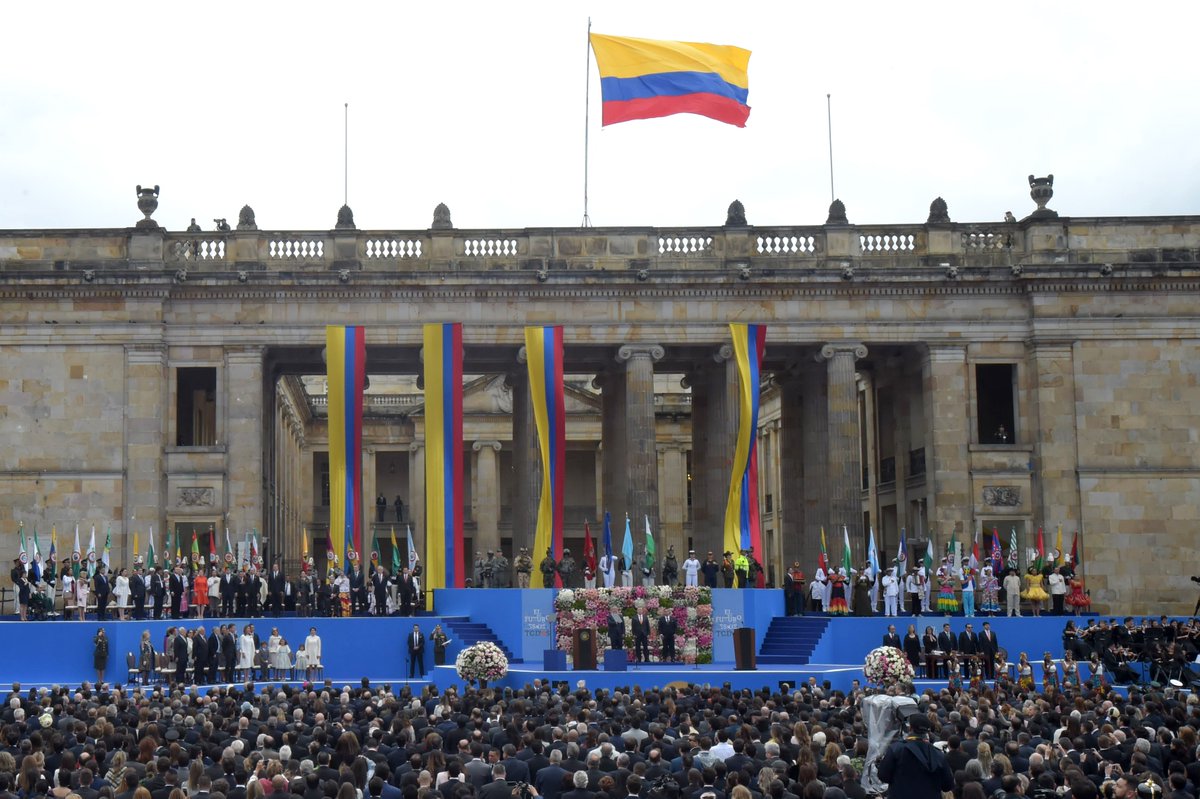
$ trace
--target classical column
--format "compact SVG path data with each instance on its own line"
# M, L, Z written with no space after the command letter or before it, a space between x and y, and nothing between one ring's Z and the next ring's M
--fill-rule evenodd
M378 462L375 447L364 445L362 451L362 470L363 516L364 522L360 547L360 555L363 559L363 563L368 563L374 528L378 523L378 512L376 504L378 483L377 476ZM386 512L383 518L387 519Z
M826 364L828 437L827 447L828 461L827 477L831 524L837 533L844 526L848 529L855 563L860 562L866 551L860 547L863 540L862 509L862 472L860 416L855 362L867 356L867 347L857 343L825 344L818 357ZM830 544L830 557L835 558L841 547Z
M594 453L595 502L595 518L601 521L603 520L605 510L604 499L604 495L603 442L599 442L596 447Z
M922 364L922 375L926 408L927 443L926 447L928 520L928 535L935 537L935 549L946 542L956 528L962 541L964 532L974 529L970 491L968 408L966 345L958 343L948 344L928 344Z
M612 515L614 527L619 526L628 509L626 493L629 475L624 471L625 457L625 405L625 382L615 370L607 370L597 375L593 380L593 386L600 390L601 406L602 486L601 503L604 509Z
M811 546L811 536L805 535L805 516L806 512L805 493L804 424L802 395L804 390L803 373L797 370L776 373L775 378L780 388L780 437L779 490L775 497L775 505L784 563L788 565L798 559L807 573L811 572L817 550Z
M133 539L130 529L147 529L152 523L160 530L165 529L164 502L166 488L164 454L166 412L168 385L165 348L158 345L140 346L132 345L125 348L124 494L125 524L125 563L133 563ZM255 441L262 441L260 430Z
M423 548L425 523L425 450L423 440L409 444L409 496L406 512L406 522L410 524L415 532L414 539L418 549L424 558Z
M662 446L661 451L660 492L661 526L661 544L658 549L664 558L667 546L674 545L677 561L681 564L686 558L686 550L684 536L684 524L686 516L686 461L684 451L681 445L674 443Z
M523 545L532 552L537 520L537 510L540 497L542 470L526 363L526 354L523 346L517 354L518 368L508 374L507 381L512 391L513 454L512 459L512 545L517 552Z
M475 454L475 489L474 494L476 533L474 552L500 551L499 521L500 517L500 499L498 461L497 454L502 447L499 441L480 441L473 442L472 448Z
M710 359L696 365L685 379L692 390L693 461L692 502L692 530L695 547L701 555L712 549L719 557L724 541L723 525L736 445L739 406L737 392L738 376L731 346L724 344L713 349Z
M879 487L880 477L880 450L877 438L875 383L870 373L861 371L857 385L857 389L862 399L860 420L863 424L861 452L865 452L865 463L868 468L869 479L868 488L868 511L871 525L877 528L877 546L881 546L884 531L880 524Z
M259 346L228 347L225 352L225 360L227 401L225 405L226 476L228 488L227 505L231 526L239 531L264 528L262 498L264 427L263 408L264 404L263 347Z
M1034 500L1032 508L1036 518L1051 520L1073 521L1080 518L1079 491L1076 462L1077 451L1076 436L1077 427L1073 348L1070 342L1051 342L1035 341L1028 346L1036 401L1034 434L1030 436L1018 427L1016 442L1034 440ZM1070 530L1069 524L1064 524L1064 530Z
M636 344L619 347L616 360L623 365L624 403L624 471L627 476L625 499L625 509L635 521L648 517L652 530L659 530L658 475L656 441L654 375L654 364L666 354L661 346L650 344Z
M827 400L827 370L817 361L798 370L802 384L800 409L803 429L802 472L804 476L800 489L804 503L804 535L802 541L802 566L809 571L815 570L820 549L820 533L822 526L830 530L835 522L831 514L829 491L829 460L828 455L829 423Z

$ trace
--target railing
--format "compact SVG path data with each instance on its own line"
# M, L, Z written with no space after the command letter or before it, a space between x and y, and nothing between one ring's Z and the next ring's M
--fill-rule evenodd
M424 394L387 394L383 395L365 395L365 404L369 407L402 407L420 404L424 402ZM314 395L309 398L313 408L328 408L328 395Z

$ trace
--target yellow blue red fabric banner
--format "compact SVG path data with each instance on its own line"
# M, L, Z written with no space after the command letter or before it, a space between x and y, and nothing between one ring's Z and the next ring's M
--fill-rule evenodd
M425 534L425 585L428 589L443 588L461 588L465 586L463 528L463 360L462 325L457 323L439 324L424 324L425 433L426 437L425 475L427 516Z
M330 490L330 546L349 572L361 553L363 513L362 482L362 428L365 367L365 328L358 326L326 326L326 361L327 365Z
M542 485L533 551L534 562L538 562L547 550L551 550L556 561L562 558L563 534L563 511L565 480L565 405L563 375L563 328L559 326L525 327L526 350L530 392L542 463ZM561 587L560 579L556 574L554 586L544 586L540 570L535 569L531 575L531 587Z
M731 324L730 328L738 377L739 418L737 438L724 524L726 550L736 553L753 547L760 558L762 552L757 480L757 425L760 401L761 362L765 345L766 327L762 325Z
M590 41L597 63L601 82L602 104L602 124L606 126L631 120L655 118L684 113L696 114L739 127L745 126L750 110L748 103L748 65L751 52L737 46L634 38L591 34Z

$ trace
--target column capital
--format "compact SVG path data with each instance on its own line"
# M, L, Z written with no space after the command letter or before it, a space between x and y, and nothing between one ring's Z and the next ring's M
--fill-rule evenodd
M661 345L655 344L627 344L622 346L617 350L616 361L620 363L624 363L637 358L648 358L655 362L661 360L665 355L665 350Z
M726 343L718 346L712 351L712 358L714 362L719 364L731 360L734 356L734 352L732 346Z
M498 452L502 449L502 445L500 441L496 440L477 440L472 445L473 451L478 452L486 448L491 448L493 451Z
M408 451L414 453L420 452L424 447L424 442L412 441L408 446Z
M523 344L517 350L515 358L517 364L523 366L528 363L528 353L526 348Z
M839 355L851 355L855 361L866 358L868 354L868 348L860 342L835 342L824 344L814 359L818 362L831 360Z

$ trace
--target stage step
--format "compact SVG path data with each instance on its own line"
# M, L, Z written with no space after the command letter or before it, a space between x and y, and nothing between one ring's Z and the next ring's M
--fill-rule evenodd
M458 638L465 647L484 641L489 641L497 645L504 653L510 663L519 662L512 653L495 634L489 626L485 624L467 621L461 617L445 618L446 626L454 637Z
M771 622L761 644L758 656L758 662L776 664L784 663L802 665L807 664L830 623L829 617L800 616L796 617L776 617Z

